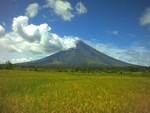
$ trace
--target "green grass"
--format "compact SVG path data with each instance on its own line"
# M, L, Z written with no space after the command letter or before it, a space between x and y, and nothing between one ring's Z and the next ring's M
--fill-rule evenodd
M137 73L118 75L120 74L96 73L83 73L47 72L22 71L17 70L0 70L0 113L150 113L150 80L149 73L145 74L141 73Z

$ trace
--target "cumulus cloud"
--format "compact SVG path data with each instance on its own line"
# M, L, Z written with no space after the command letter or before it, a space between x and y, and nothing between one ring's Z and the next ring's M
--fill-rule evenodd
M3 26L1 24L0 27L0 36L3 36L5 34L5 30Z
M49 7L53 9L54 13L62 17L62 19L66 21L70 21L74 16L74 14L72 12L73 9L71 5L68 1L58 0L45 0L47 1L47 5L43 6L48 8L49 8Z
M109 44L105 44L99 43L96 44L92 42L88 41L85 42L90 45L99 51L102 52L107 55L119 60L130 63L134 64L141 65L149 66L150 64L150 50L144 47L136 46L129 47L128 49L121 49L117 47L115 47Z
M150 7L148 8L147 8L145 12L140 19L140 24L143 25L150 25Z
M6 52L6 50L10 52L16 52L20 53L21 51L21 49L19 48L17 43L20 43L21 41L21 39L19 35L13 32L12 33L8 33L3 37L0 39L1 46L0 44L1 47L2 45L1 49L2 47L4 51L5 50Z
M82 14L87 13L87 9L86 8L82 3L83 2L79 2L76 4L76 8L77 14Z
M28 21L28 17L24 16L20 16L18 17L13 19L12 29L15 30L13 31L17 33L26 40L30 42L39 41L40 41L41 36L39 35L41 35L39 30L42 28L39 26L38 26L31 24L29 26Z
M120 33L116 30L112 31L106 31L106 33L113 35L118 35Z
M37 15L39 8L39 7L38 3L33 3L29 5L26 9L26 13L25 13L27 16L32 18Z
M36 25L30 24L28 23L29 19L27 16L20 16L13 19L12 28L13 31L9 33L7 33L4 37L0 39L1 46L6 50L10 52L14 52L26 54L24 53L40 53L44 54L46 53L50 55L51 54L57 52L61 50L66 50L70 48L75 48L76 46L76 42L79 38L71 36L69 36L61 37L56 34L51 32L51 27L47 26L49 25L45 23L44 24Z

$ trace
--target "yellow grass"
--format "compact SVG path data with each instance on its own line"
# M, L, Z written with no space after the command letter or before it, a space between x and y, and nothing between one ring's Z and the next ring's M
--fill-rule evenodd
M0 70L0 113L150 113L150 77L146 76L141 76L141 73L134 73L126 75L113 74L101 73L82 73L46 72L23 71L15 70Z

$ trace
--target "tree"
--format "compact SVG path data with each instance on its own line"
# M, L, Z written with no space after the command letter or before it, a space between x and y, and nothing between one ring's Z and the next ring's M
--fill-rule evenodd
M12 64L9 60L7 61L6 62L6 68L8 69L12 69Z

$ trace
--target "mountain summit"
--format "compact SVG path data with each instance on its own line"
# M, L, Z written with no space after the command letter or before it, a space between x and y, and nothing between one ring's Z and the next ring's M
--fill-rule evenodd
M70 66L85 66L83 65L90 66L129 66L130 64L117 60L102 53L91 47L80 40L76 42L76 48L73 48L66 50L61 51L50 56L46 57L45 58L30 62L23 63L23 64L40 65L47 65Z

